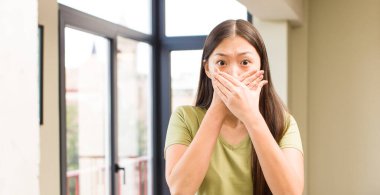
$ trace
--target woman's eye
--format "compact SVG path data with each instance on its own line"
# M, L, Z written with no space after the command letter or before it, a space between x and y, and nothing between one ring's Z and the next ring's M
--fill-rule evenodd
M217 61L217 65L222 66L226 65L226 63L224 61L220 60L221 61Z
M241 64L246 66L247 64L248 66L249 62L248 60L243 60L241 63Z

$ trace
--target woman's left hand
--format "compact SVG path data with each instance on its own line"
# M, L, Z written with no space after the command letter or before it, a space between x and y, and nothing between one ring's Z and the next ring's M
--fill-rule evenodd
M216 71L214 76L215 80L216 88L215 87L216 92L225 104L230 111L238 118L243 122L251 116L257 116L260 114L259 107L259 103L260 95L262 88L268 82L265 80L263 80L263 73L265 73L261 70L259 71L254 71L248 72L244 74L238 79L226 73L220 71Z

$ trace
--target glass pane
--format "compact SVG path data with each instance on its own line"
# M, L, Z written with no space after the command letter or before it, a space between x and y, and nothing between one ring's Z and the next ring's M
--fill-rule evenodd
M236 0L194 0L188 1L170 0L166 0L166 16L166 26L165 28L167 36L177 36L200 35L205 35L209 34L212 29L218 24L223 21L229 19L247 19L247 9L241 4Z
M65 47L66 91L66 122L67 132L66 136L67 142L66 154L67 160L67 187L68 194L97 195L109 194L109 146L109 116L109 89L110 45L107 39L83 32L68 28L65 28Z
M126 195L142 195L151 194L151 169L152 157L150 149L151 139L151 121L150 117L151 113L150 97L152 97L150 93L151 85L151 77L152 49L150 45L132 40L119 37L117 40L117 47L118 51L117 58L117 87L118 93L117 97L118 121L118 155L119 165L125 168L126 176L124 184L123 179L123 171L119 175L119 194Z
M151 34L151 14L152 10L151 5L151 0L137 0L139 1L131 0L79 0L58 0L59 3L66 5L73 8L89 14L109 21L114 23L119 24L138 31L142 32L146 34Z
M198 85L201 63L202 50L187 50L185 51L172 51L170 55L171 61L171 78L172 100L172 111L178 106L183 105L195 105L196 92Z

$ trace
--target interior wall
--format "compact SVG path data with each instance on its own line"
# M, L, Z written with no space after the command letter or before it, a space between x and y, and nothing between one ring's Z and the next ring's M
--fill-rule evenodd
M348 0L310 0L309 8L308 55L308 113L309 191L311 195L348 194L352 195L373 194L380 194L380 157L379 153L380 143L380 125L379 121L380 109L380 0L364 0L360 1ZM292 76L304 75L303 72ZM295 100L293 104L298 104Z
M39 194L39 146L38 93L38 50L37 0L21 0L17 1L9 0L0 0L0 7L0 87L1 91L0 100L0 154L1 158L0 163L0 194L22 195L26 194L35 195Z
M310 157L309 149L308 130L309 132L308 119L308 73L308 12L309 0L303 0L303 22L302 26L293 27L289 27L289 43L288 47L289 49L288 84L288 95L289 99L288 101L288 105L290 112L295 118L299 127L302 141L303 145L304 155L304 176L305 180L304 189L304 195L308 194L309 186L309 155Z
M254 25L258 30L264 41L268 55L270 67L271 76L274 88L281 99L288 106L288 28L288 23L286 20L280 21L273 21L263 20L256 17L254 19Z
M39 0L38 23L44 27L44 64L43 71L44 91L43 95L44 105L44 119L43 124L40 128L40 150L41 154L40 161L40 183L41 195L47 195L60 194L60 181L59 140L59 92L58 61L59 57L58 48L58 6L56 0Z

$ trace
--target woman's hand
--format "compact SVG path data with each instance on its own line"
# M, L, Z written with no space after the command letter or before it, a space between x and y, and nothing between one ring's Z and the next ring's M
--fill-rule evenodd
M256 116L260 114L259 107L259 103L260 93L262 88L267 82L266 80L262 80L264 71L256 71L254 70L241 75L239 79L235 78L230 75L220 71L216 71L214 75L214 88L215 92L220 98L224 103L229 110L238 118L243 122L251 116Z
M220 114L223 119L228 115L229 111L225 104L221 99L217 93L216 90L216 86L215 82L216 82L214 75L213 75L211 79L214 90L213 94L213 98L209 109L214 109L216 110L218 114Z

